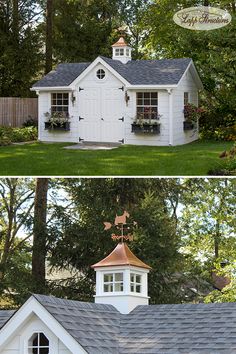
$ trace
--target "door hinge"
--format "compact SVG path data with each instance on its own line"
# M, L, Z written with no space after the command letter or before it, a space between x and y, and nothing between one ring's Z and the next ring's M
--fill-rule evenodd
M83 141L85 140L79 137L79 142Z
M124 139L122 139L117 142L119 142L123 144L124 143Z
M79 92L85 89L80 87L79 88Z
M84 118L79 116L79 121L82 120L86 119Z
M124 122L124 117L117 119L121 121Z
M124 86L123 86L118 89L124 91Z

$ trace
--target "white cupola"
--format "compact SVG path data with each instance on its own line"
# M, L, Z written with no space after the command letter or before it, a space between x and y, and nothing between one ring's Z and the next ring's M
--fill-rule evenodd
M114 60L118 60L125 64L129 61L131 60L131 48L125 41L123 37L120 37L120 38L117 42L112 45L113 53L112 59Z
M133 310L138 305L149 305L148 288L148 281L147 276L151 267L140 260L132 253L126 243L120 242L115 248L107 257L92 266L92 267L96 272L96 288L95 303L106 304L110 304L117 308L122 314L127 314Z

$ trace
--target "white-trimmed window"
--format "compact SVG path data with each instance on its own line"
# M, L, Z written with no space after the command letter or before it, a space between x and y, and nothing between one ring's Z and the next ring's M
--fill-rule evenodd
M105 273L103 277L103 288L104 292L123 292L123 273Z
M188 104L189 102L189 92L184 92L184 106Z
M105 78L105 74L106 75L104 70L102 69L98 69L96 74L97 78L101 80Z
M69 112L69 94L67 93L51 93L51 112L65 112L67 115Z
M28 354L49 354L49 341L47 337L41 332L37 332L32 335L28 342Z
M138 92L136 93L137 103L137 118L146 119L158 119L158 92Z
M130 56L130 49L127 48L126 51L126 56Z
M124 48L116 48L115 51L115 55L118 56L124 56Z
M130 275L130 291L136 293L141 293L142 289L141 280L141 276L140 274L132 273Z

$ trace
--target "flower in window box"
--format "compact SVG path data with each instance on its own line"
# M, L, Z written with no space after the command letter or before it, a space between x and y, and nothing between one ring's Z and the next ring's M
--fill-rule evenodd
M188 121L193 122L193 123L198 121L204 111L204 109L199 107L196 107L194 104L190 103L189 103L184 106L184 113L185 121Z
M137 115L134 120L134 124L141 125L139 126L148 125L155 125L159 124L159 122L161 115L154 111L149 111L147 112L151 114L148 116L147 117L146 112L138 112Z
M44 114L46 118L45 125L45 129L53 129L64 130L68 130L70 129L70 125L69 121L71 117L69 115L67 112L60 111L56 111L54 112L50 112L52 113L47 112Z
M196 129L198 121L204 111L204 109L197 107L193 104L191 103L189 103L184 106L184 112L183 110L185 120L184 123L184 130L191 130Z

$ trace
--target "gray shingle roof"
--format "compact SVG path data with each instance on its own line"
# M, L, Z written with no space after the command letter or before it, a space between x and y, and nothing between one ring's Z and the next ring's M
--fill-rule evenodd
M36 298L58 321L83 347L90 354L175 354L185 353L190 354L229 354L236 353L236 303L158 305L138 306L129 315L121 315L113 306L58 299L53 297L35 295Z
M120 343L120 354L129 354L134 353L139 354L149 353L164 354L178 354L183 353L190 354L227 354L236 353L236 303L221 303L217 304L188 304L139 306L128 315L122 318L121 324Z
M89 354L236 354L236 303L191 304L137 306L129 315L121 315L113 306L75 301L40 295L33 295L45 308ZM15 311L0 311L0 328L5 324Z
M185 71L191 60L190 58L184 59L174 59L152 60L144 60L130 61L126 64L122 64L120 61L102 57L103 60L107 63L132 85L173 85L177 84L183 75Z
M10 310L0 310L0 330L4 325L15 312L16 311Z
M130 61L125 64L119 61L104 57L100 57L118 73L132 85L174 85L178 83L185 71L191 60L192 59L174 59L152 60L144 60ZM72 64L61 64L57 66L57 68L49 73L33 85L33 87L46 87L69 86L91 63L74 63Z
M53 70L46 75L40 80L36 82L33 86L34 87L50 87L65 86L69 86L84 70L88 67L90 63L63 63L65 64L60 64L55 68L57 69Z
M98 304L75 301L40 295L34 295L35 297L67 331L89 354L119 354L118 343L118 337L120 325L120 314L113 306L109 305Z

